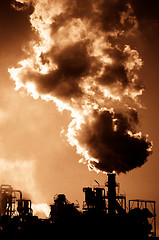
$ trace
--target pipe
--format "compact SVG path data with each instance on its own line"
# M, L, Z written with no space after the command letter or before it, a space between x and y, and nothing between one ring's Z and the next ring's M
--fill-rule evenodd
M108 213L111 215L115 215L116 205L116 181L115 177L116 179L116 174L112 173L110 174L111 173L107 174L108 176L108 185L107 183L108 189L107 193L108 199Z
M12 190L12 192L15 192L16 194L16 192L20 194L20 200L22 200L22 192L19 190Z
M13 190L13 192L18 192L20 196L20 200L22 200L22 192L19 190Z

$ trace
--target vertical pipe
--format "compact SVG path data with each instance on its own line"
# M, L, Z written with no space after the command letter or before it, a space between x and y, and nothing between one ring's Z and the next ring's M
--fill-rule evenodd
M154 200L154 213L153 211L154 219L154 237L156 237L156 205L155 207L156 202Z
M116 174L110 173L112 174L108 174L108 193L107 191L108 199L108 213L111 215L115 215L116 197L116 178L115 180Z

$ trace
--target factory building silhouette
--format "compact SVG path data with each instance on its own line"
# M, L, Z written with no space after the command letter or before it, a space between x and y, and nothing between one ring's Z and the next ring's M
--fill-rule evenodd
M83 208L81 212L79 209L79 204L70 203L64 194L55 195L53 204L50 207L50 214L49 218L43 219L34 216L30 199L23 199L22 192L19 190L14 190L11 185L1 185L0 190L0 233L16 233L20 232L25 233L34 233L38 232L53 233L57 233L60 228L61 232L64 228L68 232L78 231L89 232L96 234L98 233L102 236L123 237L138 239L156 239L156 222L155 201L148 201L136 199L132 200L129 200L129 206L126 205L126 196L119 193L119 184L116 183L116 174L112 173L107 174L108 179L104 186L102 186L96 181L95 187L84 187L83 190L85 197L83 203Z

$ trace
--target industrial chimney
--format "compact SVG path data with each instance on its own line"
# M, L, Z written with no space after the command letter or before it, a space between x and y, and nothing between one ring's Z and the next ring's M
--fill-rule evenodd
M110 173L106 175L108 176L108 182L105 184L108 188L107 194L108 200L108 214L113 215L115 215L116 206L115 202L116 204L116 186L117 188L116 179L116 174L114 173Z

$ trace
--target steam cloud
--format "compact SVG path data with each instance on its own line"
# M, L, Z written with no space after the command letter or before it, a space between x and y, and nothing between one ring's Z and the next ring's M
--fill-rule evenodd
M77 152L82 155L81 162L87 163L89 169L98 171L109 172L116 171L117 173L129 171L144 164L151 151L152 145L142 133L137 131L139 121L137 112L137 108L140 107L139 96L142 95L144 88L142 83L138 77L138 71L142 65L142 61L139 56L138 52L130 47L129 41L134 35L138 25L136 18L129 2L122 0L66 0L20 1L16 0L15 5L19 3L20 7L32 4L34 10L30 17L31 24L38 36L38 40L31 42L28 52L28 58L19 62L19 68L13 68L9 69L10 74L16 85L16 90L24 88L35 98L41 97L46 100L53 100L59 108L66 109L71 111L72 120L68 127L67 137L71 145L76 146Z

